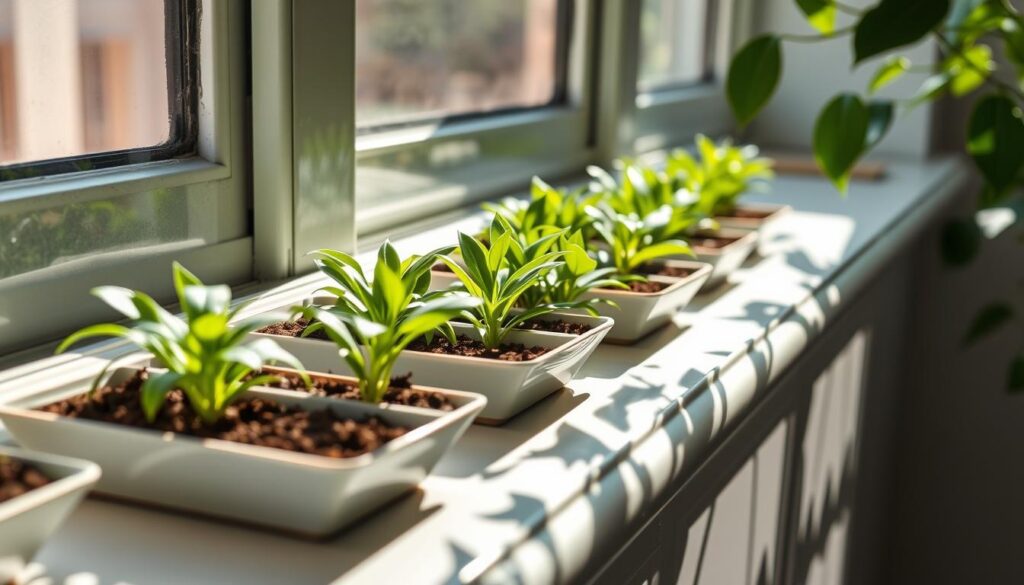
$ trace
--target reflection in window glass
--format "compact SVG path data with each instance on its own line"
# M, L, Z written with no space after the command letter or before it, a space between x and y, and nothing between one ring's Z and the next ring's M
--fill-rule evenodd
M405 123L412 120L514 108L544 106L556 97L557 25L558 0L356 0L356 49L357 125L363 127Z
M638 90L647 91L661 87L685 85L704 81L710 71L710 56L707 49L709 37L709 4L713 0L642 0L640 52L638 76Z
M165 0L0 0L0 166L157 145L167 141L170 134L167 73L165 50Z

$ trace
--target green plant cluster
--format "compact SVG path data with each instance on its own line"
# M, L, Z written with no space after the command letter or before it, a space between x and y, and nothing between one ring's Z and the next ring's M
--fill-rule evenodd
M390 386L392 370L401 352L412 342L439 332L454 343L456 337L449 321L479 306L479 300L453 291L429 291L431 265L441 256L452 251L454 247L440 248L422 256L412 256L403 260L388 241L380 247L371 280L355 258L341 251L324 249L313 252L318 269L337 284L321 289L335 296L334 307L297 306L293 310L314 322L302 332L306 336L321 330L340 347L342 357L357 377L361 398L370 403L379 403Z
M380 403L390 386L392 372L400 355L411 343L440 334L455 344L455 318L471 324L486 347L498 349L511 332L528 321L559 310L576 309L596 314L596 298L584 299L585 293L598 288L627 288L627 281L645 278L637 272L644 264L670 256L693 254L683 237L707 216L700 203L703 191L735 199L750 179L764 177L765 163L726 143L717 146L703 139L700 161L676 155L670 170L659 170L624 161L621 181L596 166L588 169L594 180L587 187L568 193L534 178L530 201L511 199L485 207L493 214L489 227L479 238L460 232L457 246L448 246L403 259L388 241L381 246L370 274L349 253L327 249L312 251L317 268L333 282L319 291L333 295L330 304L293 306L293 315L309 319L302 336L322 333L339 347L339 355L356 375L362 400ZM99 336L125 338L153 354L166 370L151 376L141 386L141 402L150 421L156 418L169 392L179 388L203 422L215 423L233 401L253 386L274 381L276 377L260 373L265 364L280 363L302 370L301 364L268 337L246 342L250 333L277 320L267 315L235 320L242 306L232 308L228 286L208 286L175 262L172 276L184 318L172 315L144 293L119 287L99 287L92 292L131 321L126 325L110 323L89 326L69 336L58 348L59 353L82 339ZM461 283L459 288L430 291L431 267L439 261L447 265ZM708 187L728 181L734 191Z
M248 334L275 321L266 315L252 317L229 324L246 305L230 308L231 292L227 285L207 286L178 263L173 264L174 286L185 318L173 315L144 293L114 286L97 287L92 293L130 320L129 325L111 323L88 326L72 334L55 350L60 353L81 340L94 337L124 338L153 354L167 370L147 378L140 388L142 408L149 422L155 420L169 392L180 389L197 415L207 424L215 423L231 403L251 387L275 381L275 376L253 374L269 363L282 363L302 370L302 366L294 356L280 348L273 340L264 338L245 343Z

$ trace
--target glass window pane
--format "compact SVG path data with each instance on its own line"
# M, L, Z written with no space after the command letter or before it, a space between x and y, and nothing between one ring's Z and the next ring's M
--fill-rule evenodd
M696 83L706 80L710 71L709 37L710 21L709 0L642 0L640 54L638 77L638 89L644 91L671 86L676 86Z
M25 168L25 163L163 145L176 136L171 124L175 101L170 98L167 42L181 42L178 38L168 39L167 14L181 15L185 0L155 0L0 0L0 180L55 171ZM79 161L77 169L108 165ZM140 162L138 155L129 162Z
M362 128L463 114L548 105L558 94L557 68L558 52L558 0L356 0L356 49L357 125Z

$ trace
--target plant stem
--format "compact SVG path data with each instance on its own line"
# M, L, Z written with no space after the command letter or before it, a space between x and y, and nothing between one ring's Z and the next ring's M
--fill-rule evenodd
M813 35L779 34L779 38L786 41L802 43L811 43L829 40L852 33L855 29L854 25L836 30L829 34Z
M850 15L858 16L862 16L866 11L855 7L838 2L835 2L835 7L840 11Z

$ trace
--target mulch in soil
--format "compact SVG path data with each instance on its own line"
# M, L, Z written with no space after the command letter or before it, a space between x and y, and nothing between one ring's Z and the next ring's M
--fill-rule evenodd
M52 482L43 472L31 465L12 457L0 456L0 503L10 500Z
M455 406L445 394L413 388L411 382L411 373L406 375L393 377L390 383L390 387L384 396L382 402L386 403L438 410L448 412L454 410ZM341 380L310 374L312 387L308 388L296 373L272 371L267 373L277 376L282 380L269 386L282 389L302 391L318 396L327 396L344 399L359 400L360 396L356 385Z
M472 339L466 336L458 336L454 346L442 336L435 336L429 345L425 340L418 340L409 345L407 349L420 352L482 358L516 362L532 360L550 351L550 349L538 346L527 348L524 344L512 343L506 343L495 349L489 349L480 341Z
M309 325L309 321L302 318L291 321L284 321L271 324L255 331L259 333L289 337L301 337L303 332ZM323 330L318 330L309 335L308 338L323 340L329 340L329 338Z
M591 330L593 326L588 324L568 321L561 319L551 320L535 319L519 325L517 328L521 329L539 331L558 333L577 335L581 335Z
M409 428L391 425L376 417L353 419L339 415L328 409L305 410L260 398L243 398L231 405L220 420L210 425L205 425L190 407L182 392L175 390L168 394L166 402L153 423L146 421L141 406L139 388L148 375L148 371L140 370L135 376L115 386L105 386L90 394L84 394L42 407L42 411L68 417L93 420L156 431L170 432L336 458L354 457L374 450L387 442L405 434Z
M713 249L721 249L739 240L739 237L709 236L695 236L688 240L689 244L694 248Z
M636 270L639 274L665 276L677 278L684 278L696 272L696 269L660 264L647 264L640 267Z

